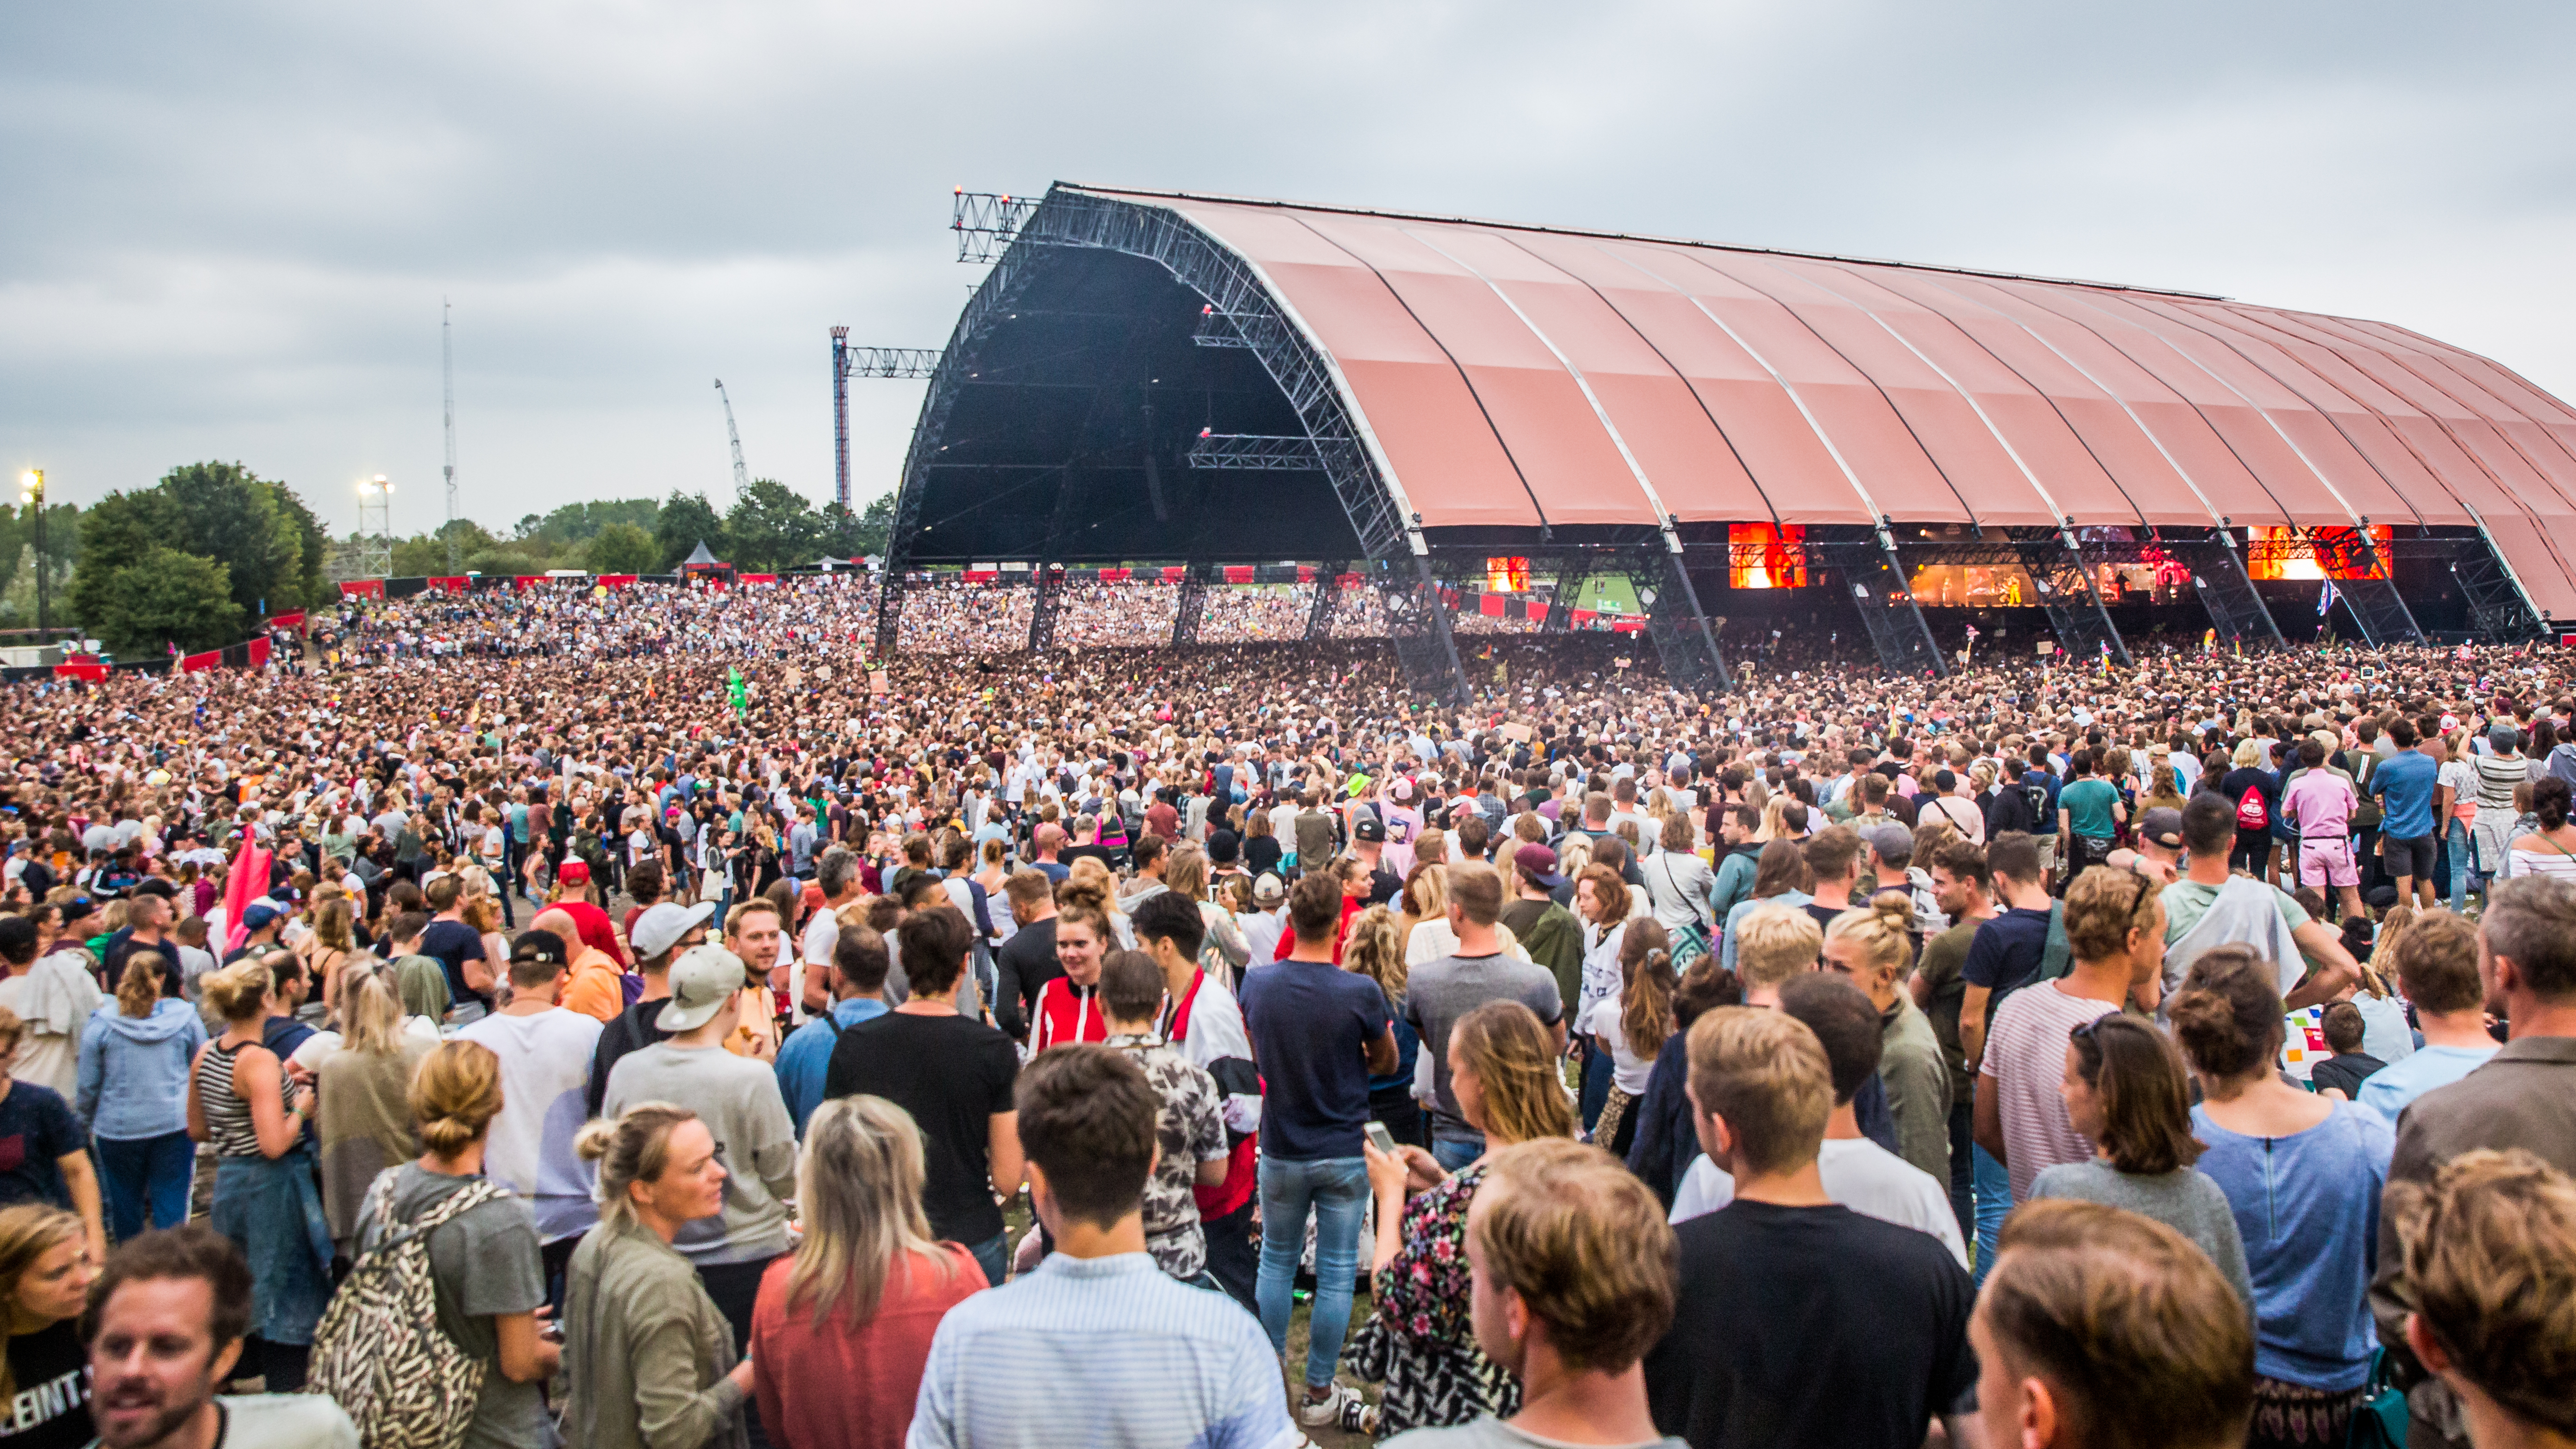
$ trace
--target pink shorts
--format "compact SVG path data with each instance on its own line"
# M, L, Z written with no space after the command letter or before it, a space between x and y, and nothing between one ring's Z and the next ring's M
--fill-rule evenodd
M2359 877L2349 842L2341 838L2302 838L2299 849L2297 879L2302 886L2321 882L2332 887L2359 886Z

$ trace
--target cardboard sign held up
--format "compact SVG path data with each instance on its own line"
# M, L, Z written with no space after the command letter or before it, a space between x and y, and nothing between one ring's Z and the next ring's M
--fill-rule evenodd
M889 692L890 688L887 672L883 671L871 671L869 678L869 686L871 694L884 694Z
M1517 723L1504 723L1497 731L1506 739L1515 743L1528 744L1533 737L1533 731L1529 725Z

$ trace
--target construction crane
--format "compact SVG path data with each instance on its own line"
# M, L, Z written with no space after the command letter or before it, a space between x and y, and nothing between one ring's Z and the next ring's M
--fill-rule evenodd
M747 492L749 480L737 429L728 396L720 379L716 379L714 384L724 408L732 454L733 474L737 498Z

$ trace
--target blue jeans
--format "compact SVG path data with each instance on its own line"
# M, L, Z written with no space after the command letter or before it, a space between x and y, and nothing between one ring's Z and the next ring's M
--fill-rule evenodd
M1583 1056L1579 1100L1579 1113L1583 1129L1588 1132L1596 1125L1606 1103L1613 1076L1613 1069L1609 1054L1598 1049L1597 1045L1588 1044Z
M2004 1220L2013 1206L2010 1174L2005 1165L1994 1158L1980 1145L1973 1149L1976 1210L1975 1255L1975 1280L1980 1286L1999 1250L1999 1236Z
M969 1251L984 1272L989 1286L1000 1287L1005 1282L1009 1256L1008 1230L984 1242L970 1246Z
M196 1147L184 1129L155 1137L129 1140L98 1138L96 1144L110 1225L115 1242L130 1241L149 1227L167 1229L183 1225L188 1219Z
M1444 1171L1454 1173L1462 1170L1485 1152L1486 1145L1481 1135L1471 1138L1443 1137L1435 1133L1431 1147L1432 1154Z
M1370 1191L1363 1157L1295 1161L1264 1157L1259 1162L1262 1243L1255 1295L1261 1321L1276 1354L1284 1354L1292 1309L1292 1292L1303 1249L1310 1209L1316 1222L1316 1290L1311 1317L1305 1383L1316 1389L1330 1384L1349 1325L1359 1260L1359 1234Z
M1977 1223L1974 1190L1973 1099L1964 1099L1953 1103L1949 1121L1950 1155L1950 1199L1963 1239L1974 1237Z
M2449 823L2447 835L2449 862L2449 908L2456 913L2464 911L2473 876L2472 861L2473 852L2469 822L2454 817Z

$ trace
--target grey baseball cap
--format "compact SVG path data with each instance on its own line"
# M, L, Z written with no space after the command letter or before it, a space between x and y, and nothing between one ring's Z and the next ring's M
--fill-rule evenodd
M655 1017L655 1025L663 1031L676 1033L691 1030L713 1019L731 997L745 987L748 968L736 954L715 944L701 944L684 953L672 967L668 977L672 993L670 1003Z

